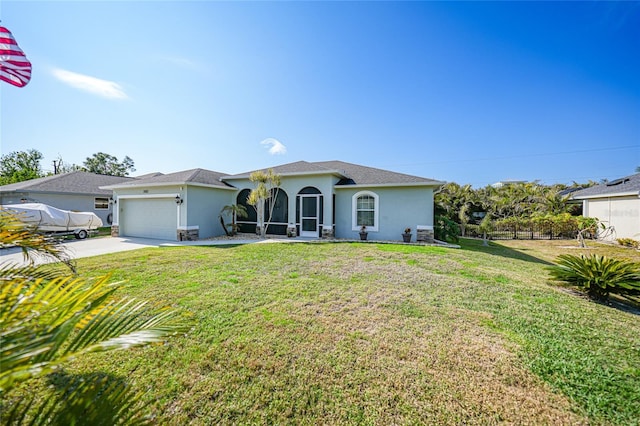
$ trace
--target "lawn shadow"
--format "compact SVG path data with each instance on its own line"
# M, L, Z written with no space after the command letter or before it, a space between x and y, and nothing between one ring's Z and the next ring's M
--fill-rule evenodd
M487 241L487 246L483 240L479 239L461 238L458 244L459 244L462 250L477 252L508 258L522 260L528 262L537 263L549 266L554 265L551 262L522 252L496 243L492 241Z
M141 407L135 407L135 403L139 396L125 378L102 372L95 372L84 374L71 374L63 369L46 376L47 381L51 387L55 389L55 395L47 404L50 408L64 406L62 410L55 409L46 416L52 415L52 424L111 424L114 419L124 420L135 418L141 413Z
M188 246L191 247L196 248L217 249L228 249L240 247L245 245L247 244L235 243L232 243L228 244L210 244L212 245L204 244Z

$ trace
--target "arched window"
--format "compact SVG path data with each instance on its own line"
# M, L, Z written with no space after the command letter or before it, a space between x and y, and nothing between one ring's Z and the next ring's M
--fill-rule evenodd
M379 200L378 195L370 191L362 191L355 194L352 198L352 230L360 230L363 225L370 231L378 231L379 223Z
M252 205L248 204L247 200L251 191L250 189L242 189L237 196L236 200L236 204L244 206L246 210L248 217L246 218L239 218L237 222L239 226L239 231L245 233L255 233L256 229L257 221L257 213Z
M277 190L272 189L272 197L275 197L275 202L271 213L271 217L269 219L269 212L271 209L270 203L272 202L270 198L265 204L265 214L264 216L269 223L267 230L267 234L286 235L288 222L288 194L281 188Z

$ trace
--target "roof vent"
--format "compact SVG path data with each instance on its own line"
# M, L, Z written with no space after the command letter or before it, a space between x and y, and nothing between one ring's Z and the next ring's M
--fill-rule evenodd
M628 182L631 179L627 178L621 178L607 183L606 186L614 186Z

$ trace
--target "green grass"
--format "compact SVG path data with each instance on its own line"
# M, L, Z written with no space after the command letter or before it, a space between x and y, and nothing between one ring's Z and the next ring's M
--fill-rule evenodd
M130 382L145 392L143 400L159 424L491 424L503 422L521 424L639 424L640 414L640 316L598 304L549 282L545 266L574 242L514 241L483 247L480 241L462 240L462 249L369 243L311 244L256 244L247 246L154 248L78 260L80 274L97 276L112 271L114 281L126 280L124 294L164 301L190 312L194 318L194 330L163 345L109 354L97 354L70 364L65 373L81 375L96 370ZM639 260L638 251L596 245L588 251ZM46 392L47 381L29 385L29 391Z

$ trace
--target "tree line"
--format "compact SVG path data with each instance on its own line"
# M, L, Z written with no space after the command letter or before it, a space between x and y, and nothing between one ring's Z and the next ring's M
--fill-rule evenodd
M577 216L581 214L581 204L570 203L569 198L572 191L595 185L598 183L590 181L583 184L575 182L571 185L557 184L545 185L538 182L510 183L499 186L491 186L475 189L470 185L461 185L452 182L444 185L435 195L436 232L439 239L456 240L459 235L463 235L468 224L480 225L484 230L489 229L494 224L506 221L521 220L565 218L569 216Z
M0 157L0 185L5 185L52 175L77 171L84 171L99 174L115 176L128 176L130 172L135 172L134 162L130 157L126 156L120 162L116 156L101 152L96 153L89 157L80 165L67 163L60 157L54 160L54 172L45 172L41 165L41 161L44 157L42 153L35 149L31 149L24 151L15 151Z

